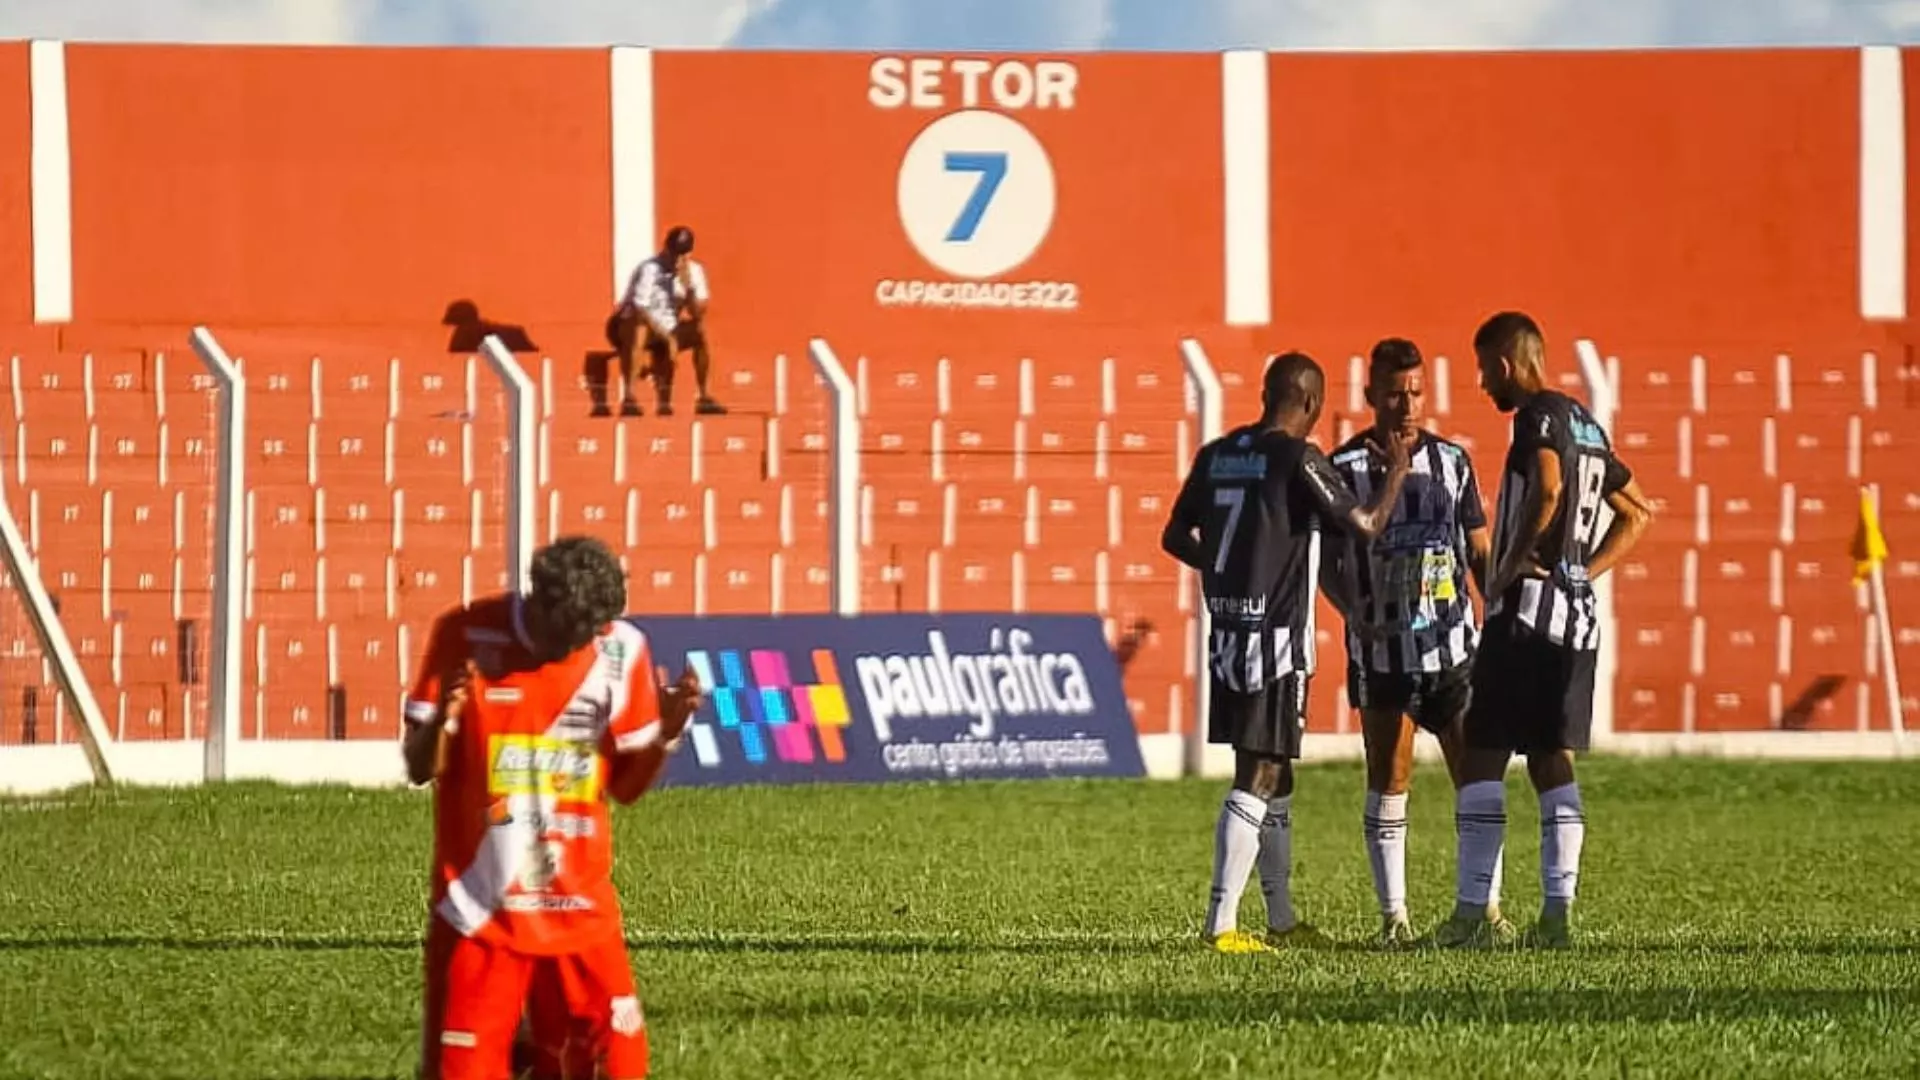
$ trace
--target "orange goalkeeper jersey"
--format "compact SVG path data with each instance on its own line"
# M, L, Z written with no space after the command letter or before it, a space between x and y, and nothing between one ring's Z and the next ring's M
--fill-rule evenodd
M621 916L611 880L610 819L605 795L612 755L643 750L660 741L660 712L645 634L626 622L617 622L594 643L555 663L536 663L520 618L520 598L507 594L444 614L434 628L405 712L410 723L430 720L439 707L442 680L471 658L478 670L436 787L433 910L460 934L534 955L563 955L621 932Z

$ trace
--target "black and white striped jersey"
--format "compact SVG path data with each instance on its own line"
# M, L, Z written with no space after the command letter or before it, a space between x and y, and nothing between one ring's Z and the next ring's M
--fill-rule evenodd
M1343 521L1356 507L1352 494L1323 453L1309 442L1256 426L1238 428L1201 449L1173 509L1173 525L1180 530L1199 530L1205 561L1201 571L1204 599L1213 624L1209 642L1213 685L1232 693L1259 694L1287 675L1312 673L1315 662L1315 603L1323 532Z
M1534 554L1545 575L1525 574L1499 597L1489 599L1488 619L1507 616L1525 631L1539 634L1554 644L1581 651L1598 650L1600 630L1587 564L1608 532L1613 516L1606 497L1628 484L1632 474L1615 455L1606 433L1581 404L1560 392L1546 390L1535 394L1516 412L1496 513L1493 564L1497 568L1511 555L1530 496L1539 487L1539 452L1548 450L1558 458L1562 490L1554 516L1539 540Z
M1370 543L1355 536L1340 554L1350 556L1348 597L1345 604L1348 656L1367 671L1398 674L1445 671L1471 662L1479 633L1468 585L1472 558L1467 535L1487 524L1478 481L1466 450L1449 441L1422 431L1409 455L1409 471L1385 531ZM1368 446L1368 434L1355 436L1336 451L1331 460L1364 504L1386 480L1385 458Z

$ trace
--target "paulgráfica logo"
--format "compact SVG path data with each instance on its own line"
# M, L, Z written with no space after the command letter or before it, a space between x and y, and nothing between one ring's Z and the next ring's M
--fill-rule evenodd
M941 630L928 631L926 652L858 655L854 669L878 740L885 744L894 740L894 720L966 719L970 737L983 740L993 738L998 717L1057 716L1063 718L1087 717L1095 710L1092 694L1081 660L1071 652L1034 651L1034 636L1022 627L996 628L989 634L988 653L955 655Z

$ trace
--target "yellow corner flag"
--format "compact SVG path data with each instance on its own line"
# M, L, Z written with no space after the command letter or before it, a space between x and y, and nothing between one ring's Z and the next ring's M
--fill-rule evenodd
M1859 584L1867 580L1875 569L1883 563L1889 554L1886 542L1880 527L1872 498L1864 489L1861 493L1859 518L1850 548L1855 564L1854 583Z

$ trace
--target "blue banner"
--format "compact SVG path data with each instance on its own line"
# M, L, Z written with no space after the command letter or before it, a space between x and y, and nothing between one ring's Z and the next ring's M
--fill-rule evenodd
M697 671L707 697L661 781L662 787L1078 776L1137 777L1145 772L1116 661L1095 617L1051 615L888 615L864 617L632 617L647 635L654 660L676 678L685 666Z

